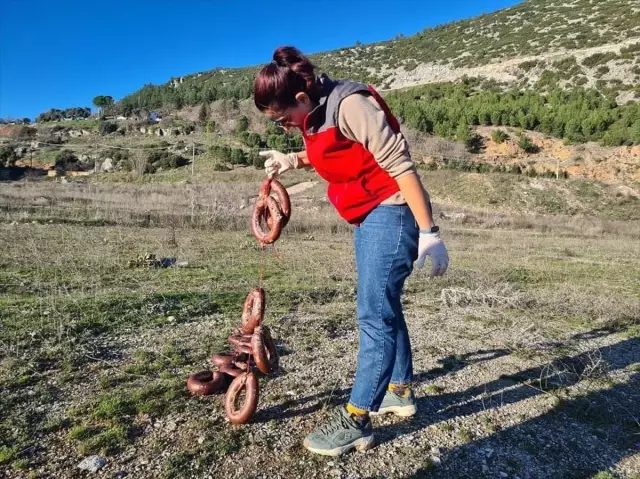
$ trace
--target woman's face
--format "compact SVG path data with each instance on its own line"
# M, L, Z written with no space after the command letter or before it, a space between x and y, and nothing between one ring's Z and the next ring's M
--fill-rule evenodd
M279 127L283 128L287 132L294 128L303 129L304 121L305 117L312 111L313 107L309 97L304 93L298 93L296 96L297 103L295 106L289 107L283 110L278 110L269 108L264 111L265 115Z

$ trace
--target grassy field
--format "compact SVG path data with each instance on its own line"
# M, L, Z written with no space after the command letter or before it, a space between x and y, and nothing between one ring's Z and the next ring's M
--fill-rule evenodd
M0 477L85 477L77 466L86 455L101 454L108 461L101 473L111 477L340 477L347 478L488 477L534 478L639 477L640 468L640 232L637 200L597 184L442 171L422 173L435 198L437 217L452 260L447 276L430 281L425 271L414 272L406 286L405 309L412 340L419 414L411 420L379 418L374 423L379 445L374 450L337 459L312 456L303 449L300 441L336 405L346 401L355 367L358 337L355 315L355 279L351 232L323 200L321 183L293 196L294 216L274 250L260 251L248 229L248 216L262 176L258 170L212 175L209 182L168 184L36 183L3 184L0 193L0 456ZM208 357L226 348L226 338L239 322L243 300L262 277L267 296L266 323L272 328L281 357L281 371L260 379L260 406L250 425L236 426L226 421L220 396L196 398L184 386L189 374L208 367ZM151 268L135 265L146 253L175 258L183 267ZM313 174L294 172L286 186L313 179Z

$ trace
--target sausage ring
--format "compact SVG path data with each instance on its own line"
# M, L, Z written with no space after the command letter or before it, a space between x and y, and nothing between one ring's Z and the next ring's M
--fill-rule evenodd
M224 389L226 382L224 375L222 373L209 371L201 371L190 376L187 381L187 389L195 395L210 395Z
M228 341L232 346L242 346L250 344L252 339L252 335L234 335L236 334L229 336Z
M259 397L258 381L255 375L251 372L246 372L234 378L225 396L225 411L227 416L231 422L238 424L246 423L256 411ZM237 406L242 390L245 390L246 395L242 406Z
M269 196L267 198L258 198L251 220L251 230L254 235L262 245L273 243L279 238L282 230L282 215L275 199ZM272 228L266 231L262 228L261 219L267 215L267 211L272 220Z
M233 363L234 359L235 359L236 355L229 353L222 353L212 356L210 361L212 365L220 367L226 365Z
M229 364L231 365L225 365L220 367L219 372L220 370L220 373L228 375L234 378L245 372L245 370L237 367L233 364Z
M260 327L260 326L255 329L251 344L253 351L253 355L256 366L262 373L269 374L273 372L278 368L279 360L277 351L273 340L267 327Z
M253 354L253 350L251 344L239 344L234 346L234 351L238 351L236 352L241 353L247 354L252 356Z
M263 320L265 307L265 296L263 288L256 288L250 292L245 300L243 310L240 330L244 334L253 334L255 327L261 324Z
M281 183L276 180L271 180L270 186L276 195L276 199L282 216L282 230L286 226L290 218L291 212L291 206L290 199L285 187ZM273 227L273 219L267 209L265 213L267 225L271 230ZM263 184L264 191L268 194L270 193Z

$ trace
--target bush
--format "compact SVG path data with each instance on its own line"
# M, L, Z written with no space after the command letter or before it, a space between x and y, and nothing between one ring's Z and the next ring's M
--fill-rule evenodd
M36 129L28 126L23 125L18 128L16 135L17 139L28 139L33 138L35 137L37 132Z
M492 133L492 140L496 143L500 144L505 142L509 137L509 136L505 131L498 129L499 130L494 130Z
M238 149L234 148L233 150L232 148L230 162L235 165L244 165L248 164L247 162L247 158L244 151L242 149Z
M117 131L118 127L117 123L109 121L100 121L98 130L99 130L100 135L104 136L114 132Z
M76 155L71 151L65 149L58 153L55 160L55 168L58 173L62 174L68 171L82 171L84 170L83 166L80 162Z
M520 139L519 143L519 147L523 150L528 153L535 153L539 151L539 150L538 146L533 143L528 136L527 136L523 134Z
M0 149L0 167L13 167L18 159L18 157L13 147L9 146L2 146Z
M607 53L597 53L583 59L582 64L583 65L590 68L594 67L594 66L608 62L610 60L617 58L616 54L612 52Z
M236 132L239 133L245 132L248 130L249 124L249 120L246 116L242 116L237 120L236 127Z
M519 68L527 72L534 68L538 65L538 61L536 60L532 60L530 61L526 61L518 65Z
M247 158L247 162L251 165L257 169L262 169L264 166L264 158L262 158L259 154L258 150L252 149L249 153Z
M149 152L148 158L147 167L145 172L154 173L161 168L164 170L169 169L174 169L188 164L189 162L186 158L164 150L163 150Z

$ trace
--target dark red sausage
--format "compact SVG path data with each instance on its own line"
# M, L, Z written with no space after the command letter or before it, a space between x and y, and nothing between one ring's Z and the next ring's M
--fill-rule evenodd
M220 366L220 373L222 373L230 376L234 378L246 371L242 369L237 367L233 364L229 364L231 365Z
M240 329L243 334L251 335L256 327L262 323L264 315L265 305L265 294L263 288L256 288L250 292L245 300L243 310Z
M275 199L271 196L264 198L260 198L256 201L256 205L252 214L250 227L253 234L262 245L270 244L276 241L279 237L281 233L283 216ZM271 229L263 230L261 223L267 209L269 214L273 218L272 222L273 226Z
M253 357L258 369L265 374L269 374L273 372L278 368L279 360L275 344L266 325L265 327L257 327L254 333L251 344L253 352Z
M282 228L284 228L288 222L290 218L291 214L291 206L290 199L285 187L275 179L271 181L271 188L275 193L280 212L281 212L283 217L282 224Z
M212 365L219 367L230 364L233 362L236 357L236 354L228 353L221 353L213 356L210 361Z
M259 398L258 381L255 375L251 372L247 372L236 377L232 382L225 396L225 412L230 421L237 424L242 424L247 422L253 415L257 408ZM245 389L245 397L244 404L238 407L238 400L243 389Z
M203 396L212 394L221 391L226 385L226 381L224 375L218 372L206 371L201 371L190 376L187 381L187 389L195 395L201 395Z

